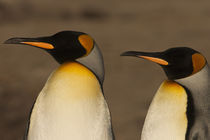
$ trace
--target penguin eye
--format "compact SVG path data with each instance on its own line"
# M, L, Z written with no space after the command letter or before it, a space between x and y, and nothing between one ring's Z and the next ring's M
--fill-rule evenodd
M80 35L78 39L80 43L86 51L86 55L88 55L91 51L93 49L94 41L93 40L89 35L83 34L84 35Z
M205 66L206 62L205 58L200 54L198 53L196 53L192 55L192 58L193 70L192 74L194 74L201 70L204 66Z

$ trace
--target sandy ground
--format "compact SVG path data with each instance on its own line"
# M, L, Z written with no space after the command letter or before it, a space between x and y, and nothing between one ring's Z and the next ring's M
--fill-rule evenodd
M33 37L50 35L63 30L76 30L88 33L94 37L97 43L102 50L105 59L106 77L104 85L105 95L111 111L115 135L117 140L135 140L140 139L140 134L145 116L149 105L155 92L162 81L166 78L160 67L150 62L141 60L136 58L120 57L120 53L127 50L156 51L164 50L171 47L182 46L188 46L201 51L210 61L210 40L210 10L209 1L202 2L198 1L186 1L152 0L148 1L144 0L140 1L136 0L109 0L103 1L89 0L85 1L67 0L62 1L38 0L34 1L18 0L2 0L0 3L0 43L11 37ZM0 44L0 140L21 140L25 130L26 123L30 109L40 90L41 90L49 75L58 65L51 56L41 50L35 48L17 45L16 46Z

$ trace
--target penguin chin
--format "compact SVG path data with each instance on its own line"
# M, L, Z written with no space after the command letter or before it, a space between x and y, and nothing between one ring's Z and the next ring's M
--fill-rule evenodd
M174 75L166 74L166 75L168 79L173 81L186 78L192 75L182 75L178 74Z
M175 80L185 78L191 76L192 74L193 69L191 65L189 64L190 65L185 65L183 68L183 65L182 65L178 67L177 65L173 65L163 66L162 67L166 75L169 80Z
M79 58L85 55L85 51L83 52L84 51L74 50L59 50L61 51L57 50L46 50L57 62L61 64L69 61L74 61Z

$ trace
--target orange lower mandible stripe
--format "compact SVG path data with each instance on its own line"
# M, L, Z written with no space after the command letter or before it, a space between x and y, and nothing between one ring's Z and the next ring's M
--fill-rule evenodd
M45 49L54 49L54 46L52 44L41 42L20 42L23 44L31 45L37 47Z
M162 59L153 57L145 56L138 56L140 57L154 62L162 65L168 65L168 62Z

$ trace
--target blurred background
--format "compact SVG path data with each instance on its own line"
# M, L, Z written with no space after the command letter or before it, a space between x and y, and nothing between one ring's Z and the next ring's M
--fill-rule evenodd
M189 46L201 52L210 60L210 1L182 0L171 1L167 0L102 0L88 0L84 1L74 0L64 0L60 1L56 0L0 0L0 42L3 42L9 38L14 37L34 37L51 35L59 31L66 30L71 30L82 31L90 34L96 41L103 53L105 62L106 76L104 86L105 95L111 111L115 135L117 140L139 140L143 123L148 107L156 91L161 83L166 77L159 66L150 62L135 58L118 56L124 51L130 50L149 51L161 51L171 47L182 46ZM58 65L50 55L39 49L31 47L16 45L10 45L0 44L0 140L21 140L25 131L26 124L31 107L38 94L44 85L49 75Z

